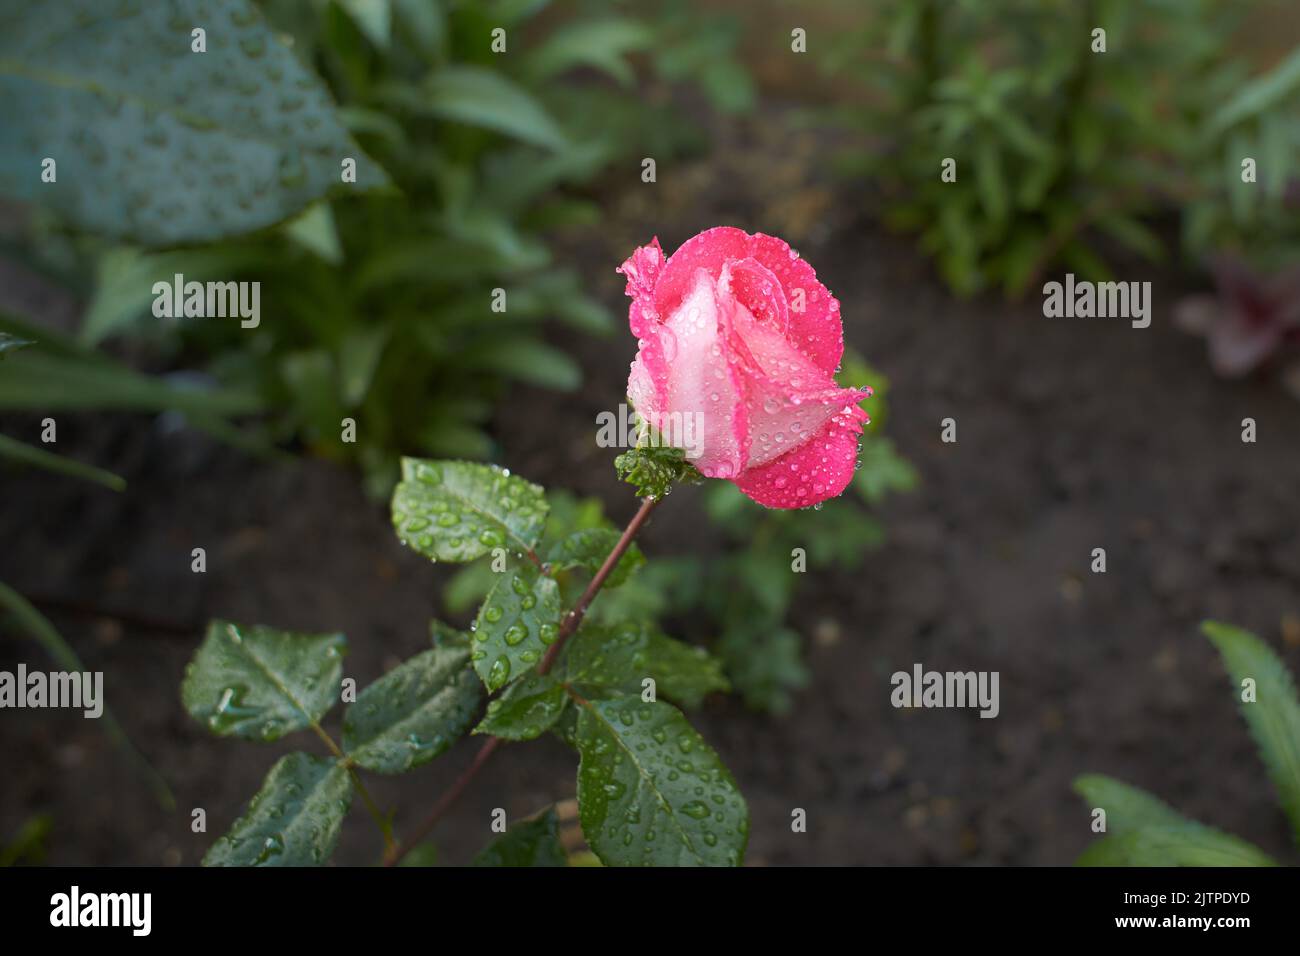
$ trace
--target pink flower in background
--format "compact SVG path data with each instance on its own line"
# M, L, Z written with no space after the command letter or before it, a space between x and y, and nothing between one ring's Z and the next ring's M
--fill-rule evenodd
M627 277L631 329L640 346L629 377L628 395L638 414L666 436L685 419L699 422L701 434L693 442L681 443L693 465L706 477L731 480L754 501L772 508L800 508L840 495L854 474L862 425L869 417L858 405L871 389L843 389L833 380L844 348L839 303L818 280L814 269L781 239L719 226L696 235L665 260L657 239L638 249L618 270Z
M1211 260L1210 269L1215 281L1218 296L1200 295L1188 297L1177 304L1175 321L1182 330L1207 337L1211 365L1218 375L1229 378L1244 376L1262 365L1287 346L1300 342L1300 266L1269 275L1258 273L1242 260L1224 255Z

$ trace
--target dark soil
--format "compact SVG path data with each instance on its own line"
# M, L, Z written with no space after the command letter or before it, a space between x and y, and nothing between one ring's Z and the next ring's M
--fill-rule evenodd
M695 721L732 770L751 806L750 864L1069 864L1091 839L1088 810L1069 788L1078 773L1102 771L1152 790L1184 811L1287 858L1288 834L1221 667L1196 625L1209 616L1256 629L1300 672L1299 404L1268 383L1224 384L1210 376L1201 343L1171 329L1170 312L1186 283L1137 269L1121 278L1154 280L1154 324L1140 331L1123 320L1044 319L1035 296L1021 308L991 299L954 303L907 241L879 235L854 197L833 194L806 174L808 148L761 141L743 144L731 166L697 164L610 199L602 237L574 241L571 255L590 270L591 289L621 311L622 287L613 267L657 229L666 249L718 222L790 236L842 302L848 341L893 380L889 432L922 474L922 487L883 509L890 538L859 571L808 573L790 623L804 635L813 679L787 718L758 716L726 697L710 701ZM424 645L446 573L398 546L383 507L365 499L355 474L316 459L271 463L140 417L60 416L60 449L126 475L131 488L121 495L37 472L5 473L0 533L0 578L35 598L105 683L110 707L175 790L180 811L166 815L96 723L67 712L6 711L0 717L3 839L39 812L52 816L49 863L193 863L240 812L274 759L297 746L318 749L310 736L269 747L209 737L181 711L177 684L211 616L306 630L343 629L351 640L347 669L362 685ZM566 397L520 389L496 422L502 462L536 481L601 496L616 522L630 515L633 502L595 442L595 415L620 401L634 344L622 329L614 339L568 342L589 373L584 392ZM575 755L550 739L506 748L434 833L444 862L465 863L488 839L491 808L504 807L513 819L574 793ZM1002 713L987 721L972 711L892 709L890 675L918 663L937 670L999 670ZM468 761L478 742L467 742L412 776L375 782L376 795L409 828ZM661 510L643 537L647 556L716 549L694 490L682 490ZM378 839L363 812L352 813L337 860L372 862ZM0 637L0 668L52 666L39 647L11 632ZM190 550L207 548L208 573L190 572ZM206 809L209 833L191 833L190 810ZM940 420L957 420L958 442L940 443ZM1241 443L1241 420L1257 419L1259 442ZM1106 548L1108 572L1089 572L1094 547ZM32 420L8 420L4 432L35 435ZM794 807L808 811L807 833L790 832Z

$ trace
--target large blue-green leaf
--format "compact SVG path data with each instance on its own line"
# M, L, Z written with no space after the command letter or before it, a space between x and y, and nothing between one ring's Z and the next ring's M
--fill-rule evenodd
M324 84L301 64L284 38L270 30L251 0L207 0L199 4L170 0L67 0L35 6L22 0L0 2L0 100L6 104L0 131L0 192L49 205L83 229L153 245L200 242L259 229L288 217L341 181L343 159L357 160L356 188L381 184L387 179L344 130ZM56 161L55 182L41 180L46 158ZM193 30L205 30L206 52L195 52Z

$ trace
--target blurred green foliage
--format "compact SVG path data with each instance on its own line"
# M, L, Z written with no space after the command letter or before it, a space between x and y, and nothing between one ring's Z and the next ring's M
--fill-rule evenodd
M736 33L729 20L702 16L687 3L671 2L649 12L630 4L517 0L264 0L260 6L271 27L291 41L295 55L325 81L344 127L388 175L388 184L369 191L338 189L277 227L192 247L93 246L96 279L80 337L86 346L123 336L152 349L161 364L201 364L225 386L261 396L274 440L298 439L316 452L361 463L376 494L391 486L400 452L485 459L494 453L488 422L510 381L563 390L580 386L580 369L567 351L548 343L543 328L553 319L587 335L613 329L607 310L584 292L585 279L557 263L551 244L568 228L594 226L602 217L594 178L618 168L635 177L642 156L667 157L703 146L701 133L676 108L670 83L695 83L716 108L745 110L753 100L747 76L731 55ZM154 281L259 280L262 322L251 330L230 321L160 321L151 314ZM46 258L69 276L85 260L86 246L42 217Z
M1118 251L1157 261L1172 251L1159 219L1176 209L1182 249L1194 259L1225 248L1273 263L1300 251L1296 159L1300 138L1300 48L1259 76L1229 45L1234 29L1258 4L1234 0L884 0L858 30L844 34L829 64L844 75L870 56L868 109L847 111L850 123L866 125L880 148L855 153L843 161L849 173L871 177L885 189L887 224L917 234L948 284L964 296L995 285L1017 296L1059 265L1096 281L1111 278L1108 260ZM1258 183L1242 183L1242 158L1257 160ZM942 163L956 159L956 182L942 181ZM1104 29L1105 53L1099 50L1096 28Z
M195 426L217 436L253 449L260 447L254 434L235 428L230 418L260 410L260 400L256 394L183 382L174 382L142 374L81 344L75 340L0 312L0 401L0 411L55 413L63 409L90 408L154 412L175 411L185 414ZM0 459L62 473L120 491L126 487L122 477L0 433Z
M1074 788L1092 810L1095 831L1108 834L1088 847L1076 863L1083 866L1269 866L1278 864L1254 844L1184 816L1147 791L1099 774L1087 774L1075 779ZM1253 633L1220 622L1205 621L1201 630L1219 652L1235 697L1290 825L1294 841L1300 846L1300 702L1293 677L1275 651Z

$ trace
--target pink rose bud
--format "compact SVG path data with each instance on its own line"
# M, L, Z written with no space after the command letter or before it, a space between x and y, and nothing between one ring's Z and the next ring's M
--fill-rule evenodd
M706 477L730 480L757 503L773 508L803 508L841 494L854 474L862 425L869 418L858 404L871 390L840 388L833 379L844 348L839 303L817 279L814 269L781 239L719 226L694 236L666 260L657 240L637 250L618 270L627 277L630 328L640 344L628 381L628 395L637 412L670 443L685 449L687 459Z

